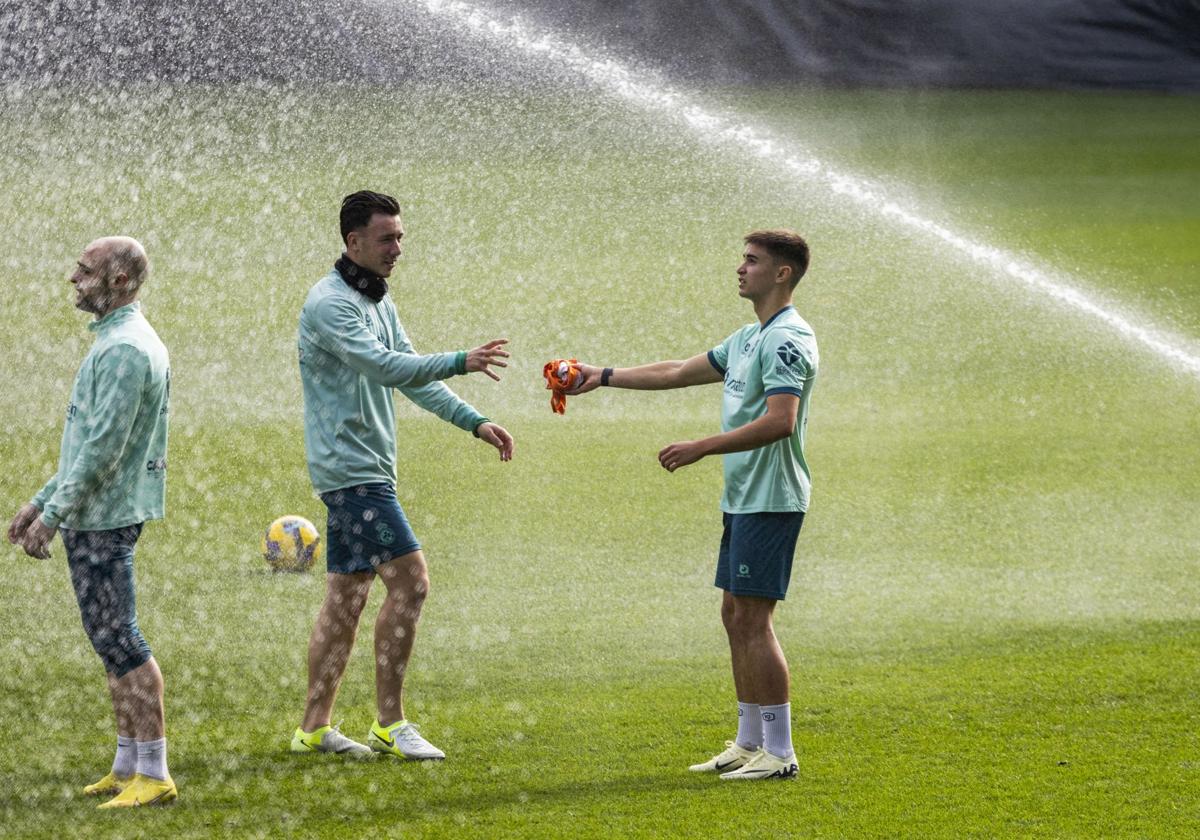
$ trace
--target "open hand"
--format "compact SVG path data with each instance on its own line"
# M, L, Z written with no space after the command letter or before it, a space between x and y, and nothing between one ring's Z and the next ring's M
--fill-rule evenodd
M471 372L483 372L495 381L500 381L500 376L493 372L488 366L492 366L504 368L508 365L504 360L510 357L510 353L501 348L508 343L508 339L495 339L469 351L466 360L466 371Z

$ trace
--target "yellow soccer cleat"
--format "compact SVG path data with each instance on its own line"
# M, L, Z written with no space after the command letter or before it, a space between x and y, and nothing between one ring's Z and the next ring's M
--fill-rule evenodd
M151 805L166 805L176 800L178 795L176 786L171 779L161 780L136 773L133 778L121 792L112 799L99 805L98 809L109 809L146 806Z
M83 793L88 796L114 795L119 793L131 782L133 777L119 777L111 771L95 783L87 785L83 788Z

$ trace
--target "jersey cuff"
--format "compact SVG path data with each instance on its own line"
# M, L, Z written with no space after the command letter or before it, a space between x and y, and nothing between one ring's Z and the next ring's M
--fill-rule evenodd
M717 362L714 352L711 349L707 354L708 361L716 371L725 377L726 369Z
M467 373L466 364L468 353L464 349L456 352L455 361L455 367L454 371L455 375L463 375Z
M774 395L783 393L790 394L800 397L803 395L801 390L797 388L784 386L786 387L777 387L769 389L764 392L764 397L768 397Z

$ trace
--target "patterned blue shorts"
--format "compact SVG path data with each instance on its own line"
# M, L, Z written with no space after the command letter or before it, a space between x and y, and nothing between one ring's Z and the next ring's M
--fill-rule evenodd
M370 483L319 494L328 509L327 532L327 569L329 573L348 574L374 571L376 567L393 559L420 549L420 545L397 499L393 486L383 483Z
M59 532L66 550L71 580L85 631L107 671L120 678L151 659L151 651L140 630L137 619L133 571L134 548L142 530L142 523L104 531L85 531L60 528Z

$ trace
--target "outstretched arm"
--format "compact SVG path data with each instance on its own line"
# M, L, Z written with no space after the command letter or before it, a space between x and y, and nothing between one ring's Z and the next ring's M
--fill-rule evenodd
M662 361L634 367L612 369L607 382L607 386L641 390L664 390L720 382L724 376L711 363L707 354L699 354L683 361ZM577 395L589 392L600 386L604 368L580 363L579 368L582 375L580 382L568 395Z
M446 352L421 355L415 354L393 314L393 328L398 335L397 348L389 348L368 328L360 312L347 300L336 298L326 298L301 316L301 337L320 347L356 372L376 383L392 387L418 387L465 373L482 372L498 382L499 377L490 367L505 367L509 353L503 348L508 339L495 339L469 351Z
M475 436L497 449L501 461L511 460L513 453L513 438L503 427L485 418L474 408L460 398L443 382L434 382L418 387L405 386L399 389L405 396L424 409L462 429L473 432ZM476 348L467 354L466 367L468 372L481 371L498 382L501 378L488 366L507 367L506 360L510 354L502 348L508 339L496 339ZM416 353L401 329L401 346L405 352Z

